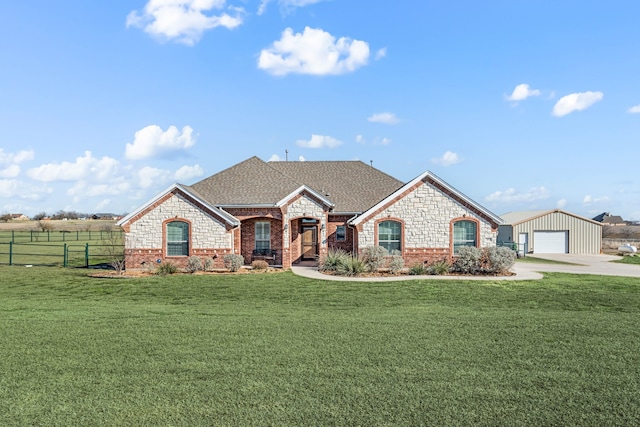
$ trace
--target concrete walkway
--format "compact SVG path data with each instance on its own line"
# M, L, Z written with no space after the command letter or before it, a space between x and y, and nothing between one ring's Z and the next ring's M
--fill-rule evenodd
M314 279L337 281L384 282L388 281L421 280L483 280L487 281L506 280L537 280L543 277L542 272L559 272L577 274L588 274L633 277L640 277L640 265L630 265L610 262L621 257L606 255L585 255L560 254L556 255L535 255L536 258L542 258L576 264L575 265L516 262L512 270L516 274L511 276L452 276L422 275L418 276L406 275L379 277L350 277L321 274L316 267L302 266L292 266L292 272L297 275Z

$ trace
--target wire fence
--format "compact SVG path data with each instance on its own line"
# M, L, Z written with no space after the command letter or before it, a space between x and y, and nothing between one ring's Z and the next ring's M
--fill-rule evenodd
M36 230L0 230L0 242L26 243L49 242L93 241L101 241L117 239L122 239L123 234L123 230L96 230L92 231L88 230L78 230L72 231L66 230L54 231L48 230L44 231Z
M28 265L74 267L92 267L110 265L116 261L124 259L124 248L123 244L87 243L64 243L60 244L32 243L18 243L10 241L5 243L0 243L0 265Z

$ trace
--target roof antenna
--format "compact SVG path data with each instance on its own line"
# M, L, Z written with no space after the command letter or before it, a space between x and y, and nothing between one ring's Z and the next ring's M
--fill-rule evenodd
M288 160L288 151L289 150L285 149L285 158L287 162Z
M373 166L373 160L370 160L370 165Z

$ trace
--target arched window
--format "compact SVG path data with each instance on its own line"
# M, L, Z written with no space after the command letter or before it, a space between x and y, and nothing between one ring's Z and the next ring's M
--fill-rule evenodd
M378 245L384 247L391 253L394 251L401 251L401 223L397 221L389 220L378 223Z
M167 256L189 256L189 224L182 221L172 221L166 224Z
M458 221L453 224L453 228L454 240L453 244L454 250L454 254L457 254L460 247L466 246L477 247L477 223L473 221L464 220Z

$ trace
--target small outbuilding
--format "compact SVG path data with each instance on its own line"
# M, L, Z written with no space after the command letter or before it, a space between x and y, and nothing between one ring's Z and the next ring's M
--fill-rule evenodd
M547 210L512 212L500 216L505 223L498 226L498 235L497 239L499 245L517 245L518 253L562 253L585 254L597 254L601 253L602 237L602 223L564 211L556 209Z

